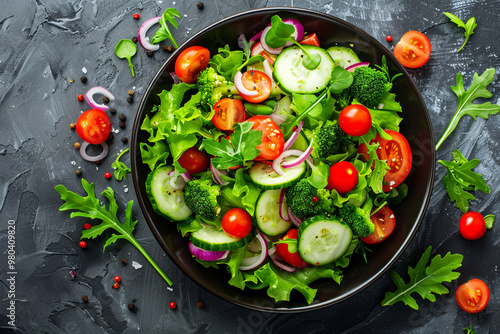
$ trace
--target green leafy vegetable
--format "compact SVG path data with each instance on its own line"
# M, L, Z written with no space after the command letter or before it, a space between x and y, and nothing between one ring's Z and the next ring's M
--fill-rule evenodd
M326 187L328 183L329 172L330 168L329 165L326 164L320 161L312 170L311 174L307 179L310 184L319 189L322 189Z
M474 30L477 26L476 20L475 17L472 17L465 23L459 18L453 14L452 14L448 12L443 13L454 23L459 27L464 28L464 33L466 38L463 44L457 51L458 52L462 50L466 44L469 38L474 32Z
M111 167L115 169L114 174L115 178L120 182L123 178L127 179L127 174L132 170L122 162L118 160L127 152L130 150L127 148L119 154L114 163L112 163Z
M470 326L463 328L464 333L467 334L477 334L477 332L473 330L473 329L472 325L468 325Z
M490 114L491 115L497 114L500 110L500 106L489 102L486 102L481 104L472 102L477 98L489 98L493 95L487 88L494 78L495 70L494 68L489 68L480 76L475 72L472 83L470 87L467 91L464 88L461 72L456 75L457 86L451 86L451 88L458 98L458 106L447 128L439 140L436 146L437 151L444 141L452 132L456 127L461 117L465 115L470 115L475 121L477 116L488 119Z
M469 192L480 190L487 194L490 193L490 189L481 175L472 171L480 162L479 158L468 161L457 148L453 152L453 156L454 160L448 161L439 160L438 162L448 169L447 175L444 177L443 182L444 189L448 192L451 202L455 202L458 208L464 213L468 211L469 205L469 200L473 200L476 198Z
M125 213L125 222L121 223L117 217L118 207L113 190L109 187L100 194L109 200L109 208L106 210L105 204L101 205L99 199L95 198L94 183L89 184L85 179L82 179L82 185L87 194L85 198L73 192L69 191L62 185L56 185L55 190L61 195L61 199L66 202L59 208L60 211L71 210L76 210L70 214L70 218L79 217L83 217L101 220L100 224L82 232L82 239L96 238L106 230L110 229L115 231L106 242L103 248L103 253L107 246L114 243L119 239L123 239L127 240L138 249L169 285L173 284L133 236L133 232L137 221L132 221L132 209L133 201L129 201Z
M177 29L177 23L175 17L180 18L181 16L179 12L174 8L168 8L162 15L159 22L160 27L155 34L151 40L151 44L156 44L168 38L174 44L175 48L178 48L177 42L175 40L168 26L167 22L169 22L173 27Z
M131 57L135 55L137 51L137 47L135 43L129 39L121 39L117 44L115 47L115 52L116 56L122 59L127 59L133 77L135 77L134 68L134 67L131 61Z
M417 302L411 295L417 292L423 299L427 299L433 303L436 299L435 293L440 295L449 293L449 291L441 282L450 282L460 277L460 272L452 271L462 266L463 256L460 254L452 254L449 252L442 258L440 254L435 256L427 267L433 247L429 246L418 262L415 268L408 266L409 282L406 284L399 274L391 270L391 276L397 287L396 292L386 292L382 305L385 306L392 305L397 302L403 302L415 310L419 309Z
M384 54L384 56L382 56L382 65L375 64L376 67L385 74L388 80L388 81L392 83L396 78L401 76L403 75L402 73L398 73L391 77L387 63L387 61Z

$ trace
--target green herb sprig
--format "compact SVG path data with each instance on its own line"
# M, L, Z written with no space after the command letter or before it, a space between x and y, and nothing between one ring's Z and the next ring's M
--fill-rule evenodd
M131 172L131 169L122 162L118 160L127 152L130 150L127 148L119 154L114 163L112 163L111 167L115 169L114 174L116 180L120 181L123 179L127 180L127 173Z
M155 34L151 40L151 44L157 44L165 39L169 39L174 44L175 48L178 48L178 45L169 29L167 22L169 22L173 27L177 29L177 23L175 17L180 18L181 16L179 12L174 8L168 8L162 15L159 22L160 27Z
M475 17L472 17L465 23L459 18L453 14L452 14L448 12L443 13L454 23L459 27L464 28L464 34L466 38L463 44L457 51L458 52L462 50L468 41L469 37L474 33L474 29L478 26L477 25Z

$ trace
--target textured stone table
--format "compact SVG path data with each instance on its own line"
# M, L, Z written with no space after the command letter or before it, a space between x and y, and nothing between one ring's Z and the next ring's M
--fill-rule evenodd
M99 85L110 89L116 96L115 108L128 117L125 129L118 128L118 117L112 117L112 125L118 130L110 144L110 158L129 146L119 139L130 136L137 105L153 74L170 55L162 50L149 57L141 47L133 60L137 77L132 78L126 62L115 57L113 50L118 40L134 36L141 22L174 5L182 15L174 35L180 43L205 26L231 14L258 7L291 6L315 9L343 19L368 32L390 49L396 44L384 41L389 33L396 40L408 30L422 31L430 38L433 49L431 59L422 69L410 71L430 111L435 137L441 136L456 107L456 97L450 89L458 72L463 72L465 87L469 86L474 72L481 73L489 67L499 68L499 1L490 0L478 1L427 0L419 1L284 1L206 1L204 10L197 9L197 0L176 1L0 0L0 282L0 333L334 333L461 333L462 328L471 325L480 333L498 333L500 329L498 293L500 286L497 264L500 260L499 229L497 225L478 241L465 241L457 230L461 213L449 200L442 186L445 169L438 165L431 204L419 231L393 269L404 275L409 264L414 265L427 245L442 255L449 251L465 255L460 280L449 285L451 293L437 298L435 303L419 300L419 312L399 304L389 307L380 306L384 292L395 288L388 272L367 289L342 303L303 314L283 314L261 313L232 305L203 290L182 273L163 252L150 231L137 205L133 208L138 223L135 236L174 282L172 292L156 272L130 244L118 242L102 252L103 238L89 241L85 251L78 246L82 227L69 219L69 213L57 211L62 202L53 187L60 183L75 191L81 192L80 179L74 174L77 167L83 171L82 177L95 183L98 193L108 186L114 187L119 205L123 208L129 200L135 200L131 179L120 182L105 179L103 174L111 169L112 158L105 159L99 166L83 161L73 145L78 136L68 127L86 107L75 98L90 87ZM451 160L451 151L458 146L467 158L480 158L482 162L475 170L484 175L492 191L488 196L479 192L470 209L485 213L499 214L497 202L500 185L500 168L498 163L499 115L487 120L465 118L439 151L437 159ZM485 311L472 315L464 313L453 299L457 286L474 276L483 279L491 288L491 300ZM476 32L461 52L456 52L463 42L463 32L443 15L446 10L466 20L473 15L477 18ZM15 298L9 297L8 225L15 225L16 250ZM9 302L15 300L15 330L8 324ZM500 100L498 74L490 88L493 93L492 104ZM114 275L121 275L124 284L117 290L112 288ZM135 103L129 104L126 100L129 89L135 90ZM168 303L177 302L177 309L171 312ZM136 311L131 313L126 306L135 303ZM88 84L80 81L81 75L88 76ZM128 265L121 266L120 258L127 258ZM134 12L141 15L139 22L132 18ZM197 308L198 301L206 303L204 308ZM83 294L89 297L88 304L82 301ZM128 153L122 161L130 165ZM143 267L135 270L133 260Z

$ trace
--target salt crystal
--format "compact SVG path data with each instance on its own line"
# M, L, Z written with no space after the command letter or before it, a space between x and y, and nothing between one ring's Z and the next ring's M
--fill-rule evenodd
M87 70L84 66L82 69L82 70L83 73L87 74Z
M135 261L132 261L132 265L135 269L139 269L142 268L142 265Z

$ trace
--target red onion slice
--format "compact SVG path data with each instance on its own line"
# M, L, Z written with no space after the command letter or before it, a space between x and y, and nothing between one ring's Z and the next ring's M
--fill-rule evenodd
M289 149L291 150L284 151L279 157L274 160L271 166L276 173L281 176L284 175L284 172L281 167L282 167L282 163L285 158L289 156L300 156L305 152L295 149Z
M286 121L286 119L278 115L273 112L272 114L268 115L268 117L274 121L278 126L280 125Z
M298 137L301 130L304 124L304 119L303 121L302 119L297 128L286 142L283 150L285 151L289 149L293 144Z
M263 235L259 232L257 236L256 237L260 241L261 245L261 251L260 255L248 258L243 258L241 266L240 264L239 270L244 271L252 270L257 268L262 265L266 258L267 258L268 252L268 248L267 241Z
M229 251L210 251L204 250L196 246L190 241L188 244L189 249L192 254L193 255L197 258L204 261L214 261L223 259L227 257L229 253Z
M175 179L173 176L170 180L170 184L172 187L173 188L177 190L183 189L187 182L191 180L190 173L187 171L178 176L176 181L174 181ZM173 173L175 173L175 170L173 170L167 174L170 175Z
M80 153L83 159L87 160L88 161L93 162L104 159L107 155L108 153L108 145L104 142L98 145L101 145L103 149L101 153L99 155L95 156L89 156L86 152L86 150L89 144L88 142L83 142L83 143L80 148Z
M296 227L300 226L303 220L302 220L294 215L291 211L290 207L288 207L288 214L290 218L290 220Z
M238 71L235 75L233 80L236 88L241 95L251 96L255 96L259 94L258 93L256 90L248 90L243 84L242 79L242 75L241 71Z
M311 140L311 142L308 148L296 159L289 161L283 162L281 165L281 167L286 168L296 167L297 166L304 162L310 155L313 149L312 144L313 144L313 140Z
M260 40L261 44L265 51L269 52L270 54L274 54L276 55L280 53L284 47L285 46L278 48L272 48L267 45L265 41L265 37L267 33L271 27L266 27L263 31L261 35Z
M93 97L94 94L101 94L106 97L111 101L114 101L115 99L114 95L106 89L100 86L96 86L98 87L94 87L90 88L84 96L87 103L94 109L98 109L104 111L105 111L110 108L108 106L104 104L100 104L96 103Z
M285 19L284 18L283 23L291 25L295 28L294 34L293 32L292 37L294 37L296 41L301 41L304 37L304 28L302 24L298 20L294 19ZM286 41L285 47L293 45L293 42L288 41L287 43Z
M224 182L221 177L221 174L223 174L223 171L220 170L215 168L210 160L210 170L212 173L216 182L221 185L226 185L230 183L228 182Z
M296 268L286 263L281 259L277 253L273 253L275 254L270 255L270 257L274 264L281 269L291 273L295 271L296 269Z
M360 63L356 63L345 68L347 71L352 72L357 68L360 67L365 67L369 66L370 63L368 62L358 62Z
M284 207L284 200L285 188L281 189L279 201L279 214L282 220L283 219L285 221L290 221L289 215L288 214L288 210L285 210ZM286 206L286 203L285 204Z
M150 43L148 38L146 36L147 31L154 25L160 22L160 17L155 17L150 19L149 19L142 24L138 30L137 34L138 40L140 44L144 49L152 51L156 51L160 48L158 44L154 45Z
M260 32L253 36L249 41L250 42L256 41L259 40L263 32L264 31L260 31Z

